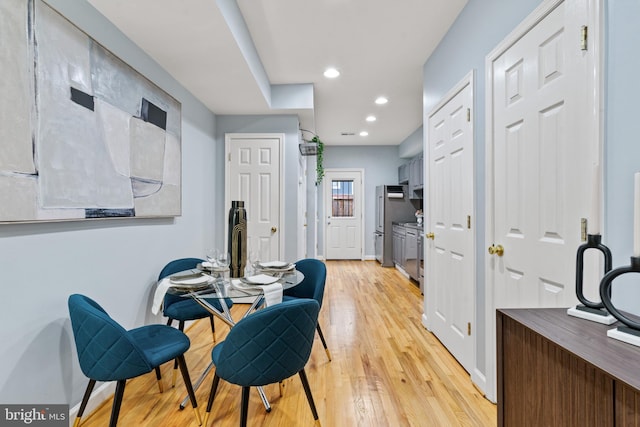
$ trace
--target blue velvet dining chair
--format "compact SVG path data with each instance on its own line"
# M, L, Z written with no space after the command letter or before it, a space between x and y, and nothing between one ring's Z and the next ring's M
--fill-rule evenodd
M78 427L96 381L117 381L109 427L116 427L127 380L155 370L158 376L160 365L171 360L175 359L179 365L199 426L201 421L194 392L184 357L184 353L190 348L190 340L184 333L166 325L148 325L126 331L122 326L110 317L100 305L88 297L78 294L72 294L67 301L80 367L85 376L90 379L73 426Z
M322 306L324 293L327 273L326 266L322 261L315 259L307 258L296 262L296 269L304 274L304 278L302 282L296 286L283 291L283 301L286 301L298 298L308 298L315 299L321 308ZM319 323L316 328L328 358L331 362L331 355L327 345Z
M167 325L170 327L174 320L178 320L178 330L184 331L185 321L209 318L213 337L213 341L215 344L215 328L213 315L197 302L193 299L167 293L163 302L163 314L168 318ZM181 258L169 262L161 271L158 277L159 281L168 276L183 271L196 268L198 264L203 262L204 260L197 258ZM223 311L220 301L216 299L207 299L207 302L219 311ZM174 363L174 368L172 381L172 385L175 385L178 366ZM229 309L233 304L232 300L227 298L225 301Z
M243 427L247 424L250 387L278 383L298 373L316 424L320 425L317 412L304 368L308 361L313 343L318 314L320 307L317 301L310 299L297 299L264 308L242 319L232 328L224 341L216 345L212 351L212 360L215 366L215 371L204 422L206 427L220 379L241 386L242 392L240 426Z

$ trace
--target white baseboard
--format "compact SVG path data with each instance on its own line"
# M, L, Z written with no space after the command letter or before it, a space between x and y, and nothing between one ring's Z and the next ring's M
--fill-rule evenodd
M400 266L397 264L395 264L395 268L404 276L408 279L410 279L410 275Z
M363 260L368 261L372 261L376 260L375 255L368 255L364 257Z
M485 398L493 403L497 403L494 398L493 401L486 393L486 376L481 372L477 369L474 369L471 374L471 378L472 382L477 389L483 394Z
M111 398L115 393L116 382L101 383L98 387L94 388L86 408L83 415L83 419L87 417L107 400ZM80 401L79 403L70 409L69 418L69 426L72 427L77 416L81 403Z
M428 330L429 330L428 324L429 325L428 321L428 317L427 317L426 313L423 313L421 317L421 322L424 327Z

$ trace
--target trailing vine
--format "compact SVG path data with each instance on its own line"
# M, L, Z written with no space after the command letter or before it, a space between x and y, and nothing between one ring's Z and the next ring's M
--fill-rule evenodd
M311 141L317 144L316 171L317 176L316 179L316 185L320 184L324 176L323 157L324 144L319 138L318 136L314 136Z

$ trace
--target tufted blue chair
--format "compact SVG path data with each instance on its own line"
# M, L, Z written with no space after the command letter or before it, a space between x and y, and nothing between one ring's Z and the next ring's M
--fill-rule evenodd
M304 274L304 278L302 282L296 286L283 291L283 301L286 301L298 298L311 298L316 300L321 308L323 300L327 271L326 266L321 260L308 258L300 260L296 262L296 269ZM316 328L328 358L331 362L331 355L328 348L319 323Z
M195 320L208 317L210 322L213 338L215 344L215 328L213 315L193 299L167 293L163 302L163 313L168 319L167 325L171 325L174 320L178 320L178 327L180 331L184 331L184 327L185 321ZM181 258L169 262L161 271L159 275L158 280L179 272L195 268L198 264L203 262L204 260L197 258ZM208 299L207 302L220 311L223 311L220 302L216 299ZM172 385L175 385L178 367L176 362L174 366ZM226 299L225 301L229 309L233 304L232 300Z
M117 381L109 427L116 426L127 379L133 378L154 370L158 373L160 365L173 359L177 360L199 424L201 424L196 400L183 354L191 346L188 337L180 331L164 325L147 325L127 331L109 316L99 304L84 295L74 294L68 298L69 312L81 370L90 380L73 427L78 426L96 381Z
M242 319L232 328L224 341L216 345L212 351L212 359L216 368L209 398L204 422L206 426L220 379L242 386L241 426L246 426L248 413L249 391L251 386L261 386L282 381L298 373L302 382L316 425L320 425L318 416L304 368L309 358L313 342L318 313L320 308L316 300L309 299L297 299L268 307Z

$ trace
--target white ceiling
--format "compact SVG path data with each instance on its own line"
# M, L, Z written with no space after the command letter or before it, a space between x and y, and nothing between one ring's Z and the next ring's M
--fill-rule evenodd
M468 0L134 0L87 0L97 9L216 114L299 114L302 128L314 131L328 145L397 145L422 124L422 66ZM273 109L264 81L271 85L294 84L313 84L313 108ZM330 81L321 74L329 65L341 70L341 76ZM373 103L379 94L388 97L389 103L381 107ZM378 118L374 123L366 123L365 117L372 114ZM363 130L370 132L366 138L357 135ZM355 136L341 136L341 132L354 132Z

